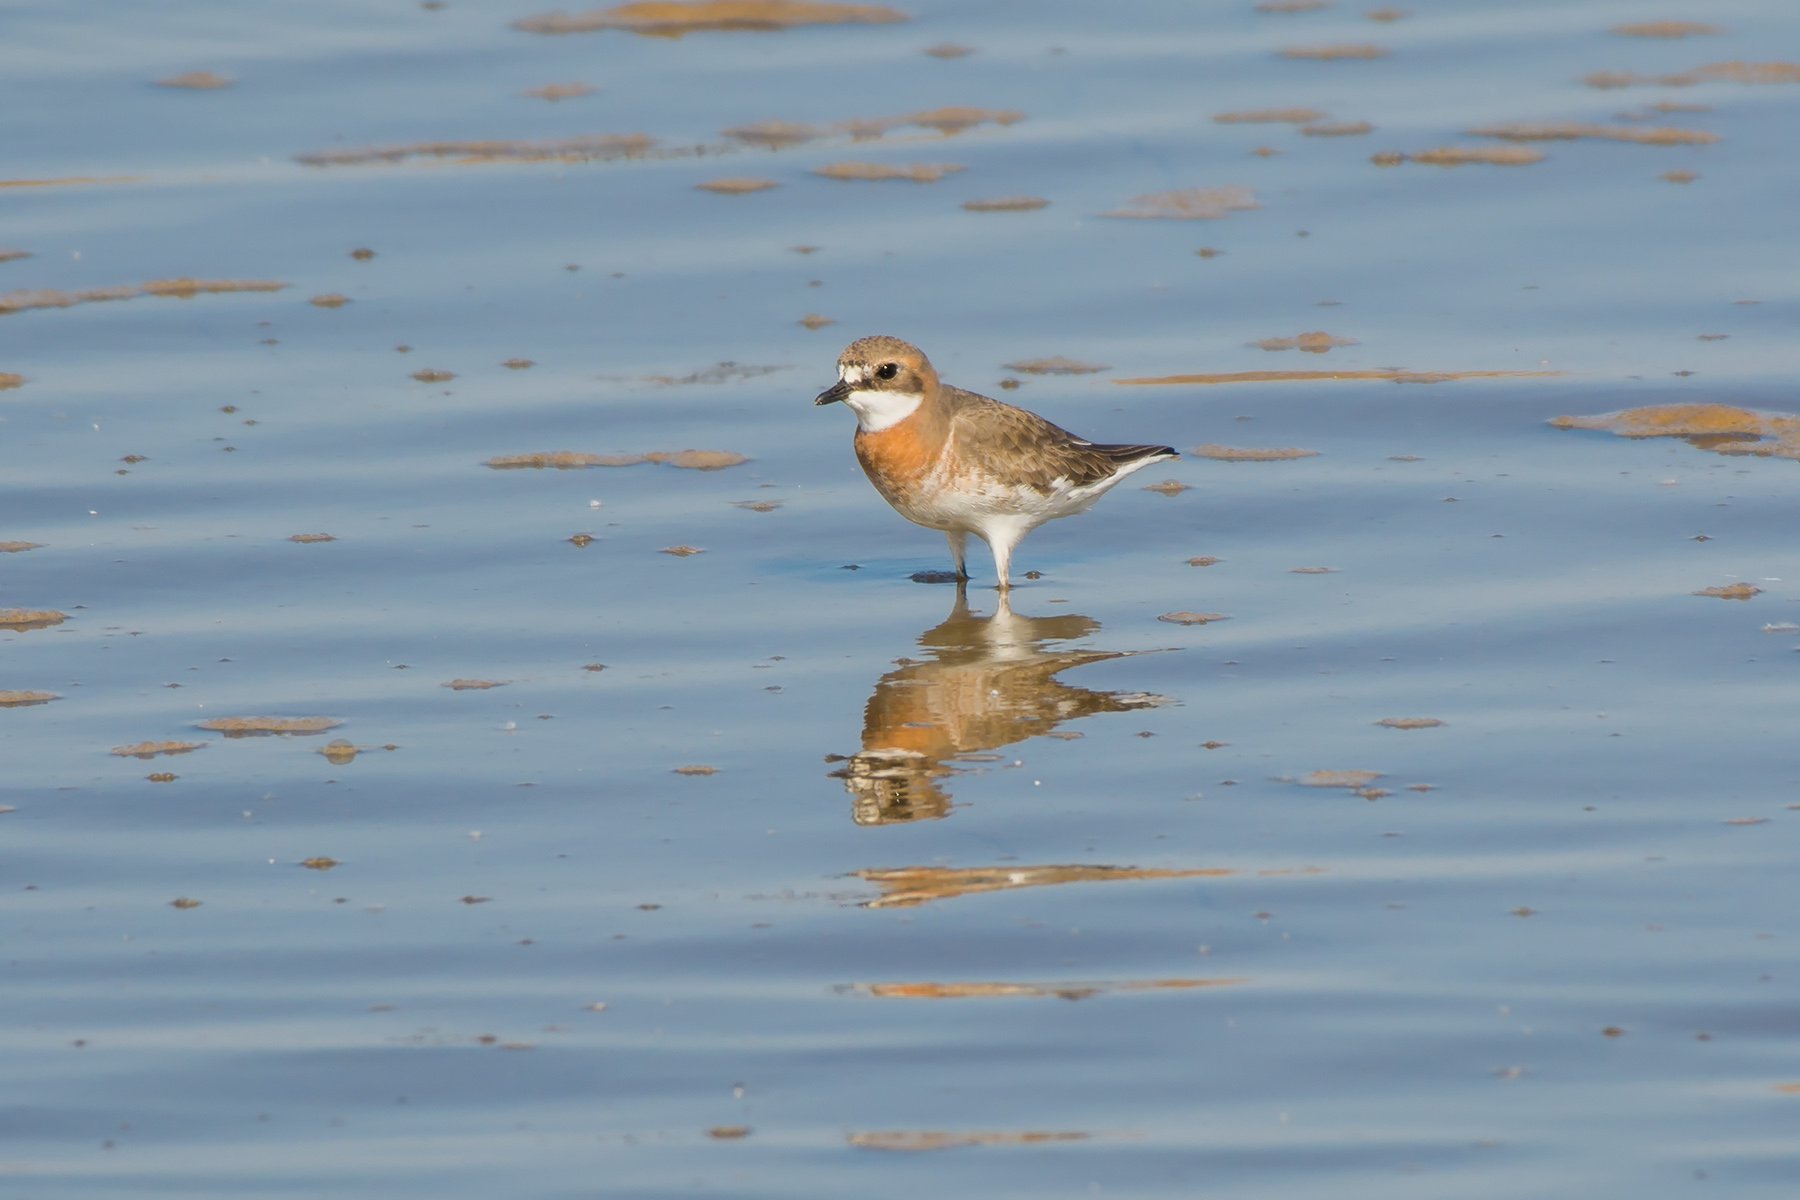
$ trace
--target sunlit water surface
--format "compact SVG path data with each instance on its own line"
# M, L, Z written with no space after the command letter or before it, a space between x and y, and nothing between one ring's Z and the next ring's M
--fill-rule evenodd
M1669 12L1608 0L1417 0L1404 20L1225 3L911 3L912 21L656 36L515 31L529 3L52 4L9 5L0 112L10 184L0 190L0 290L59 289L1 317L0 541L0 606L63 614L0 632L0 689L58 695L3 710L4 1197L1127 1196L1384 1197L1792 1196L1800 1163L1800 970L1797 966L1800 441L1632 439L1547 422L1670 403L1796 412L1795 67L1752 83L1696 67L1800 57L1800 20L1778 0L1712 0L1685 13L1725 31L1655 39L1607 31ZM1184 456L1025 542L1009 607L998 605L984 549L967 593L910 578L948 565L941 537L895 517L859 474L844 409L811 406L844 342L877 331L917 341L947 377L1104 440L1316 451L1270 462ZM310 165L295 156L453 140L574 138L642 133L627 158L467 161L471 152ZM729 450L739 465L494 469L495 455L677 452ZM1196 220L1108 218L1150 192L1238 186L1258 205ZM1510 142L1466 130L1524 120L1717 136ZM1427 377L1121 385L1163 375L1389 369ZM812 172L838 161L962 166L934 182L834 180ZM1318 135L1214 114L1303 107L1373 131ZM1531 164L1370 162L1447 146L1541 150ZM324 732L231 737L198 723L227 717L331 718ZM840 126L949 106L988 110L979 124ZM771 119L816 127L774 149L720 132ZM1056 354L1108 370L1039 376L1004 365ZM284 283L271 292L152 288L179 278ZM1306 332L1340 340L1324 353L1247 345ZM1383 47L1376 58L1283 57L1332 43ZM968 199L1044 198L1032 211L965 211ZM233 81L210 90L152 83L198 69ZM780 185L738 195L695 188L724 176ZM199 744L148 759L108 752L148 741ZM557 82L595 89L557 101L520 93Z

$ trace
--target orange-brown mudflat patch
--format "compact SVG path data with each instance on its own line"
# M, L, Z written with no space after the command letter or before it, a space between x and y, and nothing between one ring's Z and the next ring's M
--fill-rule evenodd
M759 513L766 513L777 510L783 506L783 502L778 500L745 500L743 501L732 502L735 507Z
M1771 84L1800 82L1800 63L1777 61L1755 63L1739 60L1702 65L1684 72L1661 75L1650 75L1616 71L1598 71L1585 76L1582 81L1591 87L1605 89L1642 85L1691 86L1708 82L1737 82L1747 84Z
M1651 38L1679 38L1691 36L1718 34L1726 32L1723 27L1700 22L1673 20L1654 21L1622 24L1612 27L1610 32L1624 36Z
M740 195L779 188L781 184L777 181L760 177L721 177L700 182L694 185L695 189L728 195Z
M1327 380L1383 380L1405 383L1431 383L1470 378L1536 377L1562 375L1562 371L1481 371L1417 372L1401 370L1376 369L1335 371L1325 370L1260 371L1179 375L1117 379L1112 382L1121 385L1150 385L1183 384L1207 385L1252 382L1281 382Z
M1747 583L1739 582L1733 584L1709 587L1693 591L1692 595L1737 600L1748 600L1764 590Z
M678 545L664 548L657 552L683 558L704 553L704 548L687 545Z
M975 48L951 42L942 42L926 48L922 53L934 57L942 59L954 59L968 56L976 52Z
M1678 437L1699 448L1724 455L1770 457L1800 460L1800 416L1775 412L1763 412L1719 404L1672 404L1628 409L1590 417L1558 416L1548 423L1556 428L1600 430L1631 438Z
M575 452L543 452L495 456L482 464L493 469L582 469L592 467L625 467L651 463L659 463L681 468L700 470L718 470L750 461L748 457L731 451L687 449L679 451L654 451L642 453L603 455Z
M338 308L353 302L350 298L340 293L333 292L313 296L309 302L315 306L326 308Z
M1787 1094L1800 1094L1800 1082L1774 1084L1771 1089L1778 1093Z
M719 1140L736 1140L748 1137L752 1131L748 1125L722 1125L708 1128L705 1132L709 1137Z
M722 130L722 135L737 141L771 150L778 150L827 136L832 132L828 127L804 123L779 120L765 120L732 127Z
M862 903L862 908L910 907L969 894L1070 883L1228 876L1238 872L1227 868L1172 869L1070 864L961 868L916 866L858 870L855 875L884 889L882 895Z
M439 369L425 368L410 374L411 378L424 383L436 383L447 382L456 378L455 373Z
M172 907L185 910L199 907L204 903L201 900L185 896L173 899L169 903Z
M0 372L0 390L21 387L25 381L25 377L14 373Z
M1365 12L1364 16L1368 19L1386 23L1390 23L1405 19L1412 15L1410 10L1390 7L1384 7Z
M156 782L173 782L179 777L173 773L167 772L154 772L145 777L147 781Z
M1026 114L1016 110L998 110L967 106L945 106L889 116L853 118L817 124L779 120L766 120L730 127L721 131L723 136L745 144L776 150L831 136L848 135L859 141L879 139L892 130L907 127L931 129L947 137L987 123L1009 126L1025 119Z
M114 177L70 177L39 179L0 179L0 188L61 186L72 185L138 181L144 176L116 176Z
M598 90L582 82L559 82L528 89L520 93L523 97L543 99L554 102L593 94Z
M813 24L894 23L910 20L910 14L884 5L817 2L813 0L640 0L607 8L576 13L552 12L515 20L511 27L524 32L553 35L614 29L643 35L676 38L696 31L774 31Z
M0 609L0 627L20 629L33 629L49 627L59 624L67 619L67 614L54 610L38 610L16 607Z
M41 705L62 698L58 693L34 690L0 690L0 707L21 707Z
M399 163L415 158L468 164L488 162L603 161L642 156L656 146L656 140L642 133L586 135L568 138L539 140L505 139L435 141L308 152L293 156L296 162L309 166L332 166Z
M1291 107L1221 112L1211 118L1217 123L1226 124L1253 123L1283 123L1304 124L1321 120L1329 115L1324 111L1305 107Z
M1437 718L1412 717L1385 718L1375 723L1380 726L1398 729L1416 729L1431 728L1443 726L1447 723Z
M1299 777L1296 781L1303 786L1313 787L1362 789L1381 777L1382 772L1360 769L1315 770Z
M243 716L214 718L197 723L197 728L222 733L227 737L237 737L318 734L341 725L341 720L325 717L288 718L261 716Z
M1107 217L1137 219L1218 219L1226 217L1232 211L1252 210L1260 207L1251 188L1240 185L1189 188L1143 194L1132 198L1125 207L1100 214Z
M315 856L300 861L299 865L307 869L325 871L339 865L339 861L327 856Z
M1516 146L1441 146L1410 154L1374 156L1378 159L1389 158L1393 162L1378 162L1378 165L1394 165L1406 161L1445 167L1479 164L1506 166L1532 165L1546 158L1543 152L1528 147Z
M1370 60L1386 56L1391 52L1383 46L1366 43L1332 43L1327 45L1285 47L1280 52L1281 56L1289 58L1320 60Z
M1700 173L1691 170L1681 169L1675 169L1663 173L1658 177L1665 181L1680 184L1690 183L1700 178Z
M156 85L165 87L204 90L227 88L235 82L230 78L207 70L194 70L155 80Z
M922 163L902 164L891 164L851 161L842 161L815 168L814 174L841 181L870 181L903 180L919 183L937 182L947 174L965 169L959 165Z
M1167 496L1174 496L1191 489L1189 485L1184 484L1177 480L1171 479L1145 486L1141 490L1151 491Z
M514 357L503 361L500 365L510 370L518 370L527 369L535 365L535 361L525 358Z
M20 289L0 293L0 315L41 308L65 308L84 303L130 299L142 293L135 285L114 285L68 291L54 288Z
M1230 462L1254 462L1291 460L1319 455L1318 451L1294 447L1236 447L1208 443L1194 448L1190 453L1200 457Z
M1470 128L1467 132L1472 136L1491 137L1518 142L1584 139L1588 138L1657 145L1699 145L1716 143L1720 136L1712 132L1671 127L1644 128L1575 121L1545 121L1541 122L1514 122Z
M1188 565L1196 567L1208 567L1214 565L1224 560L1216 556L1199 556L1190 558L1186 561Z
M688 776L709 776L718 772L718 767L702 764L690 764L673 768L672 773Z
M808 313L795 322L810 330L816 330L836 323L836 319L817 313Z
M115 756L150 759L158 755L173 755L187 753L205 747L206 743L169 740L171 741L147 741L134 744L113 747L108 753Z
M307 533L292 535L286 540L302 544L312 544L329 542L337 540L335 536L327 533Z
M845 1137L849 1145L863 1149L915 1153L978 1145L1024 1145L1085 1140L1094 1135L1079 1131L966 1131L895 1130L885 1131L853 1132Z
M200 279L188 276L170 279L148 281L142 285L143 292L150 295L183 298L189 298L203 293L268 292L278 291L292 285L279 281L267 280Z
M1324 354L1333 348L1358 344L1355 339L1334 336L1322 331L1300 333L1291 337L1274 337L1246 344L1267 351L1281 351L1296 349L1309 353Z
M1183 610L1161 614L1156 619L1162 622L1184 625L1203 625L1214 622L1229 619L1229 614L1213 613Z
M455 690L485 690L505 685L511 681L459 678L438 685Z
M1102 372L1111 369L1109 365L1075 360L1059 355L1039 359L1025 360L1003 364L1006 369L1034 375L1076 375Z
M954 999L1000 997L1055 997L1074 1000L1111 992L1206 988L1247 984L1251 981L1246 977L1216 977L1056 983L961 982L944 983L928 981L867 984L866 989L871 996L889 998Z
M1347 121L1345 122L1316 122L1302 126L1300 132L1306 136L1323 137L1354 136L1372 133L1376 127L1366 121Z
M962 206L965 210L975 212L1011 212L1034 211L1047 207L1050 203L1047 199L1026 195L1016 195L988 198L974 199L963 202Z

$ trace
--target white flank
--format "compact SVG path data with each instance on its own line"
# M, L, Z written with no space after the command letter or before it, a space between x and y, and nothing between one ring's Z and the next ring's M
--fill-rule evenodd
M883 391L858 390L848 393L843 402L856 413L861 430L872 433L887 429L910 416L922 402L922 395Z

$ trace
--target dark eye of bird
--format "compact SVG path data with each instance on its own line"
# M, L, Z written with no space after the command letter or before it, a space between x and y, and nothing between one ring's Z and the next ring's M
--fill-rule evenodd
M899 369L899 365L895 363L890 362L882 364L878 369L876 373L878 377L884 380L891 380L897 376Z

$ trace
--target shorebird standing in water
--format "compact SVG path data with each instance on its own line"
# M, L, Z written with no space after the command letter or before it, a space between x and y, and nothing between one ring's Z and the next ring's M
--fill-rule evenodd
M1000 591L1008 590L1011 553L1029 531L1050 520L1079 513L1130 474L1146 466L1178 457L1172 447L1146 444L1110 445L1088 442L1024 409L941 383L927 356L908 342L884 335L856 340L839 355L839 381L816 398L818 406L842 401L858 415L855 452L870 481L895 510L914 523L945 532L958 578L966 580L965 549L969 533L983 539L993 552Z

